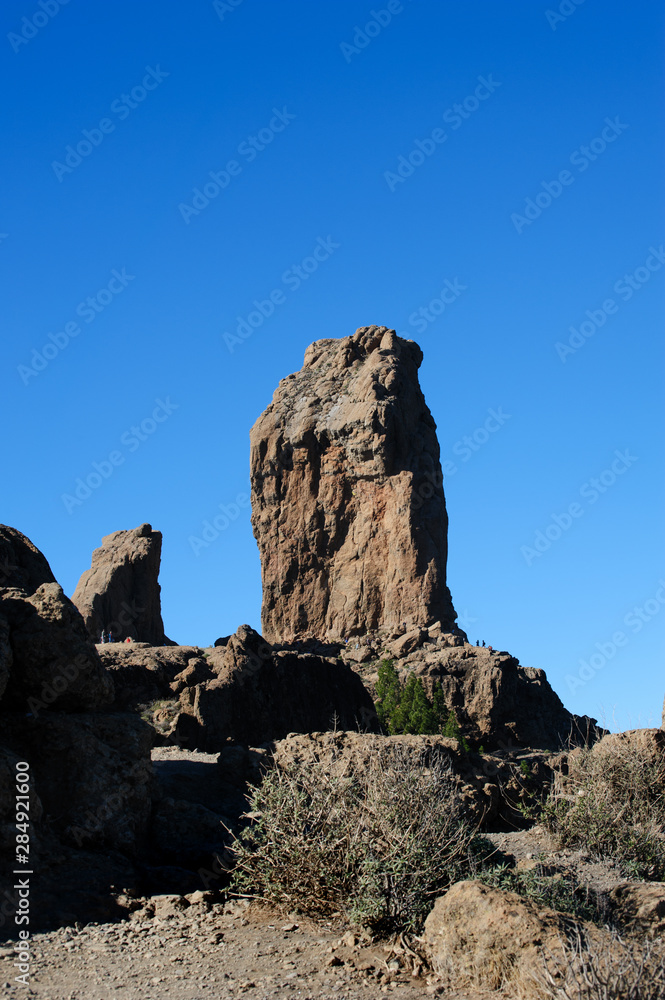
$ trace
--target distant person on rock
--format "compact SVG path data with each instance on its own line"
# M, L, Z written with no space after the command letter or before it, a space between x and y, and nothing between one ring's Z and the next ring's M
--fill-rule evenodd
M101 645L106 643L106 634L104 630L103 629L101 633L100 641Z
M113 635L111 630L109 630L108 635L108 642L110 643L114 642Z
M482 640L482 647L485 647L486 643L485 644L485 640Z
M125 641L126 643L130 643L132 642L132 638L129 636L128 636Z
M490 645L488 648L489 652L492 653L493 651L493 647Z

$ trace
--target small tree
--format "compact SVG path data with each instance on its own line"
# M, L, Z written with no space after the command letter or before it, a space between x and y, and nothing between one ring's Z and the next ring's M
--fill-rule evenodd
M376 709L381 725L390 735L405 734L416 734L421 735L442 733L449 715L445 703L441 684L438 680L434 685L432 701L428 700L422 681L412 673L405 685L401 684L393 660L384 659L379 668L376 689Z
M452 739L456 739L460 748L467 752L469 751L469 744L462 734L454 711L451 708L446 722L442 730L442 735Z
M382 727L392 734L391 721L399 706L401 694L401 687L398 675L392 659L383 659L379 668L376 689L376 708L378 717Z

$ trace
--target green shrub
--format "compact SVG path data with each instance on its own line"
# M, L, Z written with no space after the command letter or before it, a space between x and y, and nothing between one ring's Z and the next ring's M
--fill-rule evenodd
M400 681L393 659L383 659L379 668L376 689L376 709L381 725L390 735L405 734L437 734L450 735L462 740L454 714L447 711L440 682L435 683L431 703L427 697L421 679L412 674L404 685ZM457 727L454 733L445 731L452 716Z
M613 742L604 749L582 749L570 755L568 762L568 773L557 772L551 795L545 804L542 819L564 846L581 848L598 858L609 858L619 863L625 875L659 881L665 879L665 761L655 759L646 749L642 750L633 743Z
M331 776L328 765L294 763L287 768L273 769L251 794L249 815L255 821L239 835L234 845L236 863L231 890L250 895L317 917L342 911L351 922L377 933L419 930L436 897L468 873L475 832L465 820L450 765L443 757L425 762L424 755L394 745L378 756L359 774Z

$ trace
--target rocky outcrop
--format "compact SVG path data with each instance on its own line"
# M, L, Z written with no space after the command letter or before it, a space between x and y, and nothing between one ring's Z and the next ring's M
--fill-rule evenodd
M108 712L114 693L112 678L102 663L78 611L57 583L45 558L27 538L13 528L0 525L0 675L4 688L0 702L0 857L7 872L16 853L16 765L19 760L28 764L30 776L30 862L40 873L39 885L34 888L35 921L64 918L60 877L71 885L84 872L83 885L67 893L79 912L94 913L95 899L107 892L112 879L124 878L147 835L152 804L150 750L153 739L152 730L136 716ZM0 880L0 930L6 913L17 910L13 883ZM65 919L77 919L70 911Z
M71 711L97 710L110 703L113 696L112 680L104 669L79 613L57 583L45 558L27 538L14 528L0 525L0 565L4 567L0 592L0 686L3 690L0 706L3 710L22 710L35 714L44 709Z
M463 733L470 739L490 749L507 749L515 746L555 750L593 742L606 732L598 727L595 719L573 715L566 709L541 669L522 666L516 658L504 651L491 651L465 643L460 646L444 648L429 656L414 657L414 672L421 677L427 694L431 697L435 683L440 682L446 706L453 710Z
M290 732L307 732L332 728L367 730L378 726L373 703L358 676L338 659L287 650L275 650L248 626L244 625L230 638L226 647L219 647L207 657L212 674L210 680L185 688L180 697L182 710L175 729L176 738L184 746L212 752L219 750L230 740L248 746L255 746L271 740L283 738Z
M551 966L566 969L565 942L578 935L589 950L606 945L611 939L606 932L515 894L486 886L477 880L456 883L444 896L438 898L425 924L422 940L429 962L445 982L460 986L475 986L490 990L504 988L513 996L540 998L546 994L543 990L546 957Z
M132 643L106 643L97 647L101 660L113 679L115 690L115 700L114 707L120 710L135 710L159 699L176 698L184 688L211 678L212 674L203 650L194 646L151 646L146 643Z
M150 754L153 739L151 729L135 715L120 713L72 713L46 712L26 723L16 718L6 720L5 737L22 759L28 761L35 789L38 793L44 817L48 817L49 831L57 834L62 843L75 847L113 848L130 855L137 852L146 836L151 808L152 768Z
M165 637L161 613L160 588L158 581L161 553L162 535L146 523L135 529L117 531L103 538L101 547L93 552L91 569L82 574L72 598L83 617L88 633L98 643L102 632L112 633L114 641L128 638L158 646L171 641Z
M261 556L263 588L262 629L269 642L297 637L345 637L384 627L396 632L438 620L449 631L454 628L455 614L446 581L447 517L435 425L417 380L423 353L413 341L403 339L384 326L360 327L352 337L318 340L307 349L302 369L281 381L270 404L251 430L252 525Z
M577 716L567 711L541 669L522 666L510 653L471 645L459 636L442 633L436 629L419 629L389 643L373 637L342 648L339 656L354 665L374 698L379 663L382 658L392 657L403 684L412 673L421 679L426 693L431 700L435 686L440 684L446 708L453 711L462 734L472 745L495 751L528 748L554 751L592 742L605 733L592 718Z

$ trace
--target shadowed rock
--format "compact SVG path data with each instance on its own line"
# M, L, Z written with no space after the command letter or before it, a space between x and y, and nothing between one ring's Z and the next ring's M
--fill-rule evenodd
M3 709L20 710L37 712L45 708L69 711L96 710L111 702L113 694L112 680L103 667L78 611L56 582L47 560L32 543L16 529L2 525L0 529L0 564L3 568L0 583L0 692Z
M212 752L221 749L229 739L252 747L284 736L291 732L307 732L338 727L342 729L374 729L378 725L373 704L359 677L338 659L287 650L274 650L250 627L244 624L229 640L227 646L216 649L208 658L213 679L183 689L180 698L182 711L178 719L175 732L180 745Z

